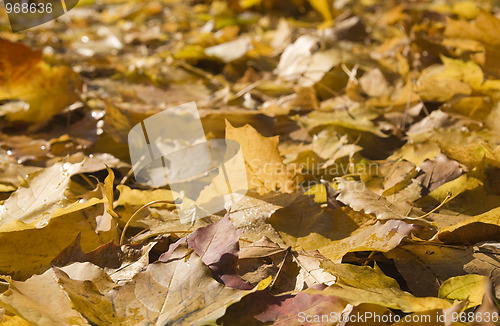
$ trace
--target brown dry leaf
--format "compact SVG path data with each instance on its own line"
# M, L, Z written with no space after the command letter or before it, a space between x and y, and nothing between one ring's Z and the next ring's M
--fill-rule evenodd
M109 278L99 267L87 262L74 264L65 267L61 269L50 269L41 275L35 275L23 282L13 280L9 282L9 289L0 295L0 305L13 314L21 317L36 325L90 325L86 319L78 312L72 308L74 308L66 293L60 287L58 283L58 274L63 272L69 274L73 279L83 281L92 281L100 291L110 291L115 285Z
M90 251L114 239L117 240L117 229L113 228L107 232L96 233L96 216L102 215L104 211L103 204L90 200L85 204L63 210L56 216L53 216L46 226L40 229L27 229L18 231L0 232L0 273L10 275L17 279L25 279L35 273L40 273L46 270L51 262L61 251L72 243L79 233L81 233L83 251Z
M399 245L402 239L420 230L420 226L400 220L389 220L384 223L380 221L374 222L374 218L364 214L356 212L348 208L333 209L329 208L321 208L311 197L298 197L294 203L275 212L268 221L278 232L287 246L299 247L305 250L317 250L327 258L339 262L345 254L349 252L370 250L379 251L388 251Z
M21 177L29 174L39 169L38 167L25 166L17 162L15 158L10 155L8 155L7 151L0 151L0 185L1 191L14 191L20 186L21 182Z
M416 174L416 169L414 164L405 160L399 160L395 162L389 161L388 164L384 165L380 167L381 172L385 177L383 183L384 190L382 193L383 196L387 196L392 195L406 187L410 181Z
M450 115L440 110L435 110L429 115L423 119L411 125L407 133L412 139L416 141L429 136L436 129L453 125L456 121L450 117Z
M229 218L229 214L225 214L227 215L217 223L202 227L196 230L187 236L187 246L200 256L202 260L210 269L214 278L226 286L234 288L247 290L253 288L249 284L243 281L236 273L237 262L239 249L239 245L238 240L243 230L238 230L234 227Z
M422 72L417 83L418 87L418 92L422 99L429 101L433 101L446 102L456 95L470 95L474 89L479 89L483 81L483 72L479 66L472 62L464 62L460 60L447 58L443 56L441 58L443 65L438 65L430 67Z
M286 326L293 325L303 325L307 322L321 323L321 325L337 325L341 314L346 305L346 302L333 296L311 295L304 293L299 293L295 296L289 295L274 296L266 291L258 291L245 297L239 302L230 306L224 316L220 320L225 325L241 325L256 326L271 323L274 325ZM336 321L333 317L330 323L320 319L322 315L329 315L331 314L339 317Z
M20 188L1 206L2 212L1 217L3 222L0 234L0 269L3 273L11 275L17 279L24 279L35 273L39 273L45 271L51 261L59 252L70 244L78 234L82 234L82 243L85 250L92 250L116 237L116 223L112 223L106 232L96 233L96 219L105 213L103 199L94 196L92 192L88 193L87 197L72 203L67 197L72 175L78 173L82 163L73 164L60 162L29 177L29 186Z
M443 154L439 154L431 161L427 160L423 162L420 166L420 168L423 173L416 178L416 180L420 181L427 190L431 192L446 183L457 178L462 174L462 170L457 162L449 159Z
M456 224L440 229L436 236L440 240L446 243L463 243L470 244L482 241L492 240L496 240L500 234L500 208L497 207L479 215L471 216Z
M435 320L474 309L478 312L498 312L483 285L486 277L499 294L500 182L500 20L491 0L403 1L394 9L394 3L375 1L278 0L164 1L112 1L80 3L70 14L19 35L0 30L0 220L0 288L0 324L191 325L219 324L230 325L297 325L308 324L387 326L398 317L429 317L431 326L462 326L466 324ZM246 163L241 200L232 204L229 216L211 215L184 225L176 214L174 202L180 195L164 187L153 188L137 184L130 169L127 144L129 129L155 113L189 101L196 101L207 139L231 139L239 143ZM201 204L226 187L222 172L197 198L185 199ZM367 313L387 317L392 321L323 320L332 313L354 319ZM116 245L121 228L134 216L122 234L131 244ZM426 324L401 320L397 326ZM8 16L0 14L0 25L8 24ZM154 200L169 201L141 208ZM16 41L43 49L37 52Z
M371 70L362 76L359 80L359 82L364 92L371 97L381 97L390 95L392 90L389 84L385 78L382 72L377 68Z
M498 74L500 71L500 64L498 60L498 50L497 46L500 42L499 34L500 30L500 20L489 12L481 10L478 14L474 22L470 22L466 20L460 20L448 19L444 33L447 38L445 41L451 42L459 48L465 49L470 48L476 51L483 51L483 57L476 57L477 62L483 65L485 70Z
M56 271L60 285L68 295L76 309L92 322L101 325L108 325L150 323L158 325L178 324L201 325L213 322L224 314L228 305L238 301L246 295L254 291L264 289L269 284L270 280L263 281L251 291L238 290L226 287L213 279L208 268L204 265L200 257L193 253L189 254L185 248L178 247L168 263L159 262L149 265L146 270L138 274L129 282L102 295L94 284L90 284L72 279L60 271Z
M10 121L44 122L77 100L77 93L81 91L82 83L76 74L68 66L52 67L43 61L41 52L32 50L21 43L13 43L4 39L0 38L0 100L22 101L26 103L13 112L2 112Z
M337 281L336 277L331 274L327 272L321 267L321 263L326 259L318 253L312 252L302 253L304 252L293 253L294 260L300 268L299 276L297 274L296 290L302 290L318 285L324 285L328 286L333 284Z
M335 163L339 159L348 156L350 157L363 148L355 144L349 144L346 134L343 135L334 129L328 129L323 130L314 136L311 146L313 151L322 158L328 160L322 165L325 167Z
M322 266L327 271L339 278L337 283L321 291L313 289L307 289L305 293L328 295L332 295L342 299L355 306L364 303L369 303L400 310L404 312L419 312L437 309L444 309L453 306L447 300L431 297L416 297L407 292L402 291L395 280L385 275L378 266L373 267L365 266L358 266L347 264L327 263L326 261Z
M417 296L437 296L439 288L443 282L451 277L466 274L465 265L474 259L472 249L464 246L453 246L428 243L411 243L407 244L403 244L384 254L387 257L393 260L399 272L403 277L412 293Z
M468 273L473 273L488 276L490 280L491 284L496 294L500 289L500 264L498 261L498 256L500 252L498 243L480 243L476 245L472 248L473 254L472 253L473 258L468 262L464 265L464 270Z
M484 294L483 298L482 303L475 312L479 315L489 315L491 316L500 315L500 311L498 307L497 307L493 298L492 291L491 289L487 289L489 290ZM496 326L497 323L490 318L490 320L481 320L477 319L472 321L472 326Z
M413 163L418 166L427 159L433 160L441 151L439 145L432 141L428 140L420 143L409 142L404 145L396 151L393 155L388 158L388 160L398 159L401 158Z
M299 196L289 205L274 212L267 221L270 224L276 229L287 246L295 247L298 246L304 250L314 250L329 245L332 241L339 240L347 237L361 225L372 219L364 215L355 213L350 210L340 209L322 208L309 196Z
M345 106L330 111L323 110L319 110L309 113L307 117L303 117L299 118L299 121L309 128L323 127L322 128L330 127L339 128L341 132L343 128L357 132L365 132L370 133L381 138L386 138L389 136L381 131L379 127L373 121L378 117L379 113L374 109L369 107L365 107L357 105L346 110Z
M474 39L485 43L496 44L500 44L500 40L499 36L500 30L500 21L496 17L489 13L484 11L481 11L473 24L463 21L449 20L448 24L445 31L445 36L450 37L469 39Z
M257 132L254 128L249 125L239 128L235 128L226 120L226 139L230 139L236 141L240 144L247 170L247 177L249 189L254 189L260 194L272 191L279 191L287 193L292 192L300 181L298 180L298 176L285 165L284 165L278 149L278 136L272 137L264 137Z
M57 278L52 269L41 275L37 275L23 282L15 281L10 282L9 290L0 295L0 305L9 311L37 325L73 325L77 324L82 325L90 325L82 315L76 311L72 309L72 304L58 286L57 282Z
M349 206L356 211L363 211L367 214L371 214L375 215L377 219L382 220L394 219L399 220L413 220L415 223L422 222L425 226L426 222L424 219L418 219L425 214L422 210L406 202L392 203L382 196L380 196L371 191L361 182L353 181L349 181L342 178L335 178L334 182L338 184L339 193L337 200Z
M419 226L399 220L389 220L384 223L378 221L374 224L370 225L364 225L344 239L333 241L329 244L318 249L322 255L335 262L340 262L343 256L349 252L364 251L375 251L386 252L398 246L402 240L414 233L418 233L421 229Z
M284 249L279 246L266 237L263 238L243 248L240 253L238 263L238 273L246 280L255 284L269 276L273 276L274 280L273 289L283 291L291 289L295 291L300 291L306 288L320 284L332 285L335 281L335 277L323 270L320 266L321 261L326 259L319 254L311 252L307 253L291 251L290 248Z
M174 199L179 196L175 193L168 189L154 189L146 190L134 189L124 185L118 185L116 188L120 191L120 195L114 203L114 209L120 217L120 221L125 224L135 212L142 206L154 200L168 200L173 203L160 203L152 205L139 212L130 224L131 227L145 228L146 231L133 237L131 241L136 242L140 242L157 235L165 234L177 234L182 237L192 232L198 228L217 222L221 217L212 215L199 219L194 220L193 223L182 223L175 211Z
M249 51L253 48L252 39L248 36L243 36L234 40L220 44L210 47L204 49L204 53L208 56L214 57L219 59L227 63L233 61L237 60L243 57Z
M119 185L115 188L120 192L119 198L113 204L115 212L120 216L120 220L124 223L126 223L136 210L142 206L152 201L159 200L168 200L172 201L172 204L164 203L160 203L149 208L149 210L144 210L131 222L130 226L138 226L142 227L146 226L152 228L159 226L165 220L157 214L151 214L150 210L165 208L168 213L174 208L174 198L175 194L171 191L166 189L142 190L138 189L133 189L125 185ZM179 220L179 218L172 214L172 220Z
M253 284L255 284L268 277L277 275L280 263L282 262L287 252L286 248L282 248L267 237L262 238L241 249L239 253L237 270L239 275L245 280Z
M81 246L81 237L80 233L72 244L71 244L62 251L52 260L51 265L61 267L69 265L75 262L81 262L79 263L89 262L103 268L112 280L117 283L128 281L136 274L144 269L149 263L149 253L154 245L159 241L153 241L143 244L130 244L121 246L112 241L100 246L94 250L89 252L83 252Z

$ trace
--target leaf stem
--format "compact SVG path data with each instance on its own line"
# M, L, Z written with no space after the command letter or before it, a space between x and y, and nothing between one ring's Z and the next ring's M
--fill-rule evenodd
M119 245L121 246L123 243L125 234L128 227L133 220L138 214L139 212L148 207L155 204L160 203L173 203L173 201L169 200L155 200L145 204L133 213L128 220L123 229L122 232L120 239Z
M419 217L419 218L423 218L428 216L436 211L444 205L452 197L452 193L450 191L447 196L440 205L439 205L432 210L425 214Z

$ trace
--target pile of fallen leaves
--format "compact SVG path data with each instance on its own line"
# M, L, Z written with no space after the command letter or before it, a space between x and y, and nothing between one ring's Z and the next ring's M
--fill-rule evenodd
M0 325L297 325L308 324L349 325L494 325L499 321L500 273L500 10L494 1L478 1L272 0L185 1L177 0L86 0L57 20L17 34L11 34L4 8L0 13ZM225 138L239 142L246 164L249 192L229 210L183 224L175 213L174 194L168 187L150 188L135 182L128 150L128 132L135 125L155 113L196 100L207 138ZM359 318L370 315L379 319Z

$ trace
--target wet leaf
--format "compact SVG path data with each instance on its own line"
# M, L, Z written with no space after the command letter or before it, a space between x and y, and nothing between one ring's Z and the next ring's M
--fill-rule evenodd
M1 207L0 218L0 230L32 228L43 228L48 222L53 214L57 211L70 206L71 203L65 194L71 181L71 176L78 172L82 164L60 163L56 163L51 167L43 171L36 172L29 177L27 186L20 188L15 192L11 196Z

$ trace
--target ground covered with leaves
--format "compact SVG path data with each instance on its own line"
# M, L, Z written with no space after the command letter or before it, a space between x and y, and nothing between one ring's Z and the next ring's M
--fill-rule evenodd
M71 12L47 24L17 34L11 33L3 6L0 18L0 325L450 325L497 325L500 290L500 10L495 1L397 1L349 0L269 0L185 1L83 0ZM245 161L249 192L228 210L183 224L175 213L175 194L168 187L150 188L135 182L128 149L128 134L132 127L151 115L190 101L196 101L207 137L239 141Z

